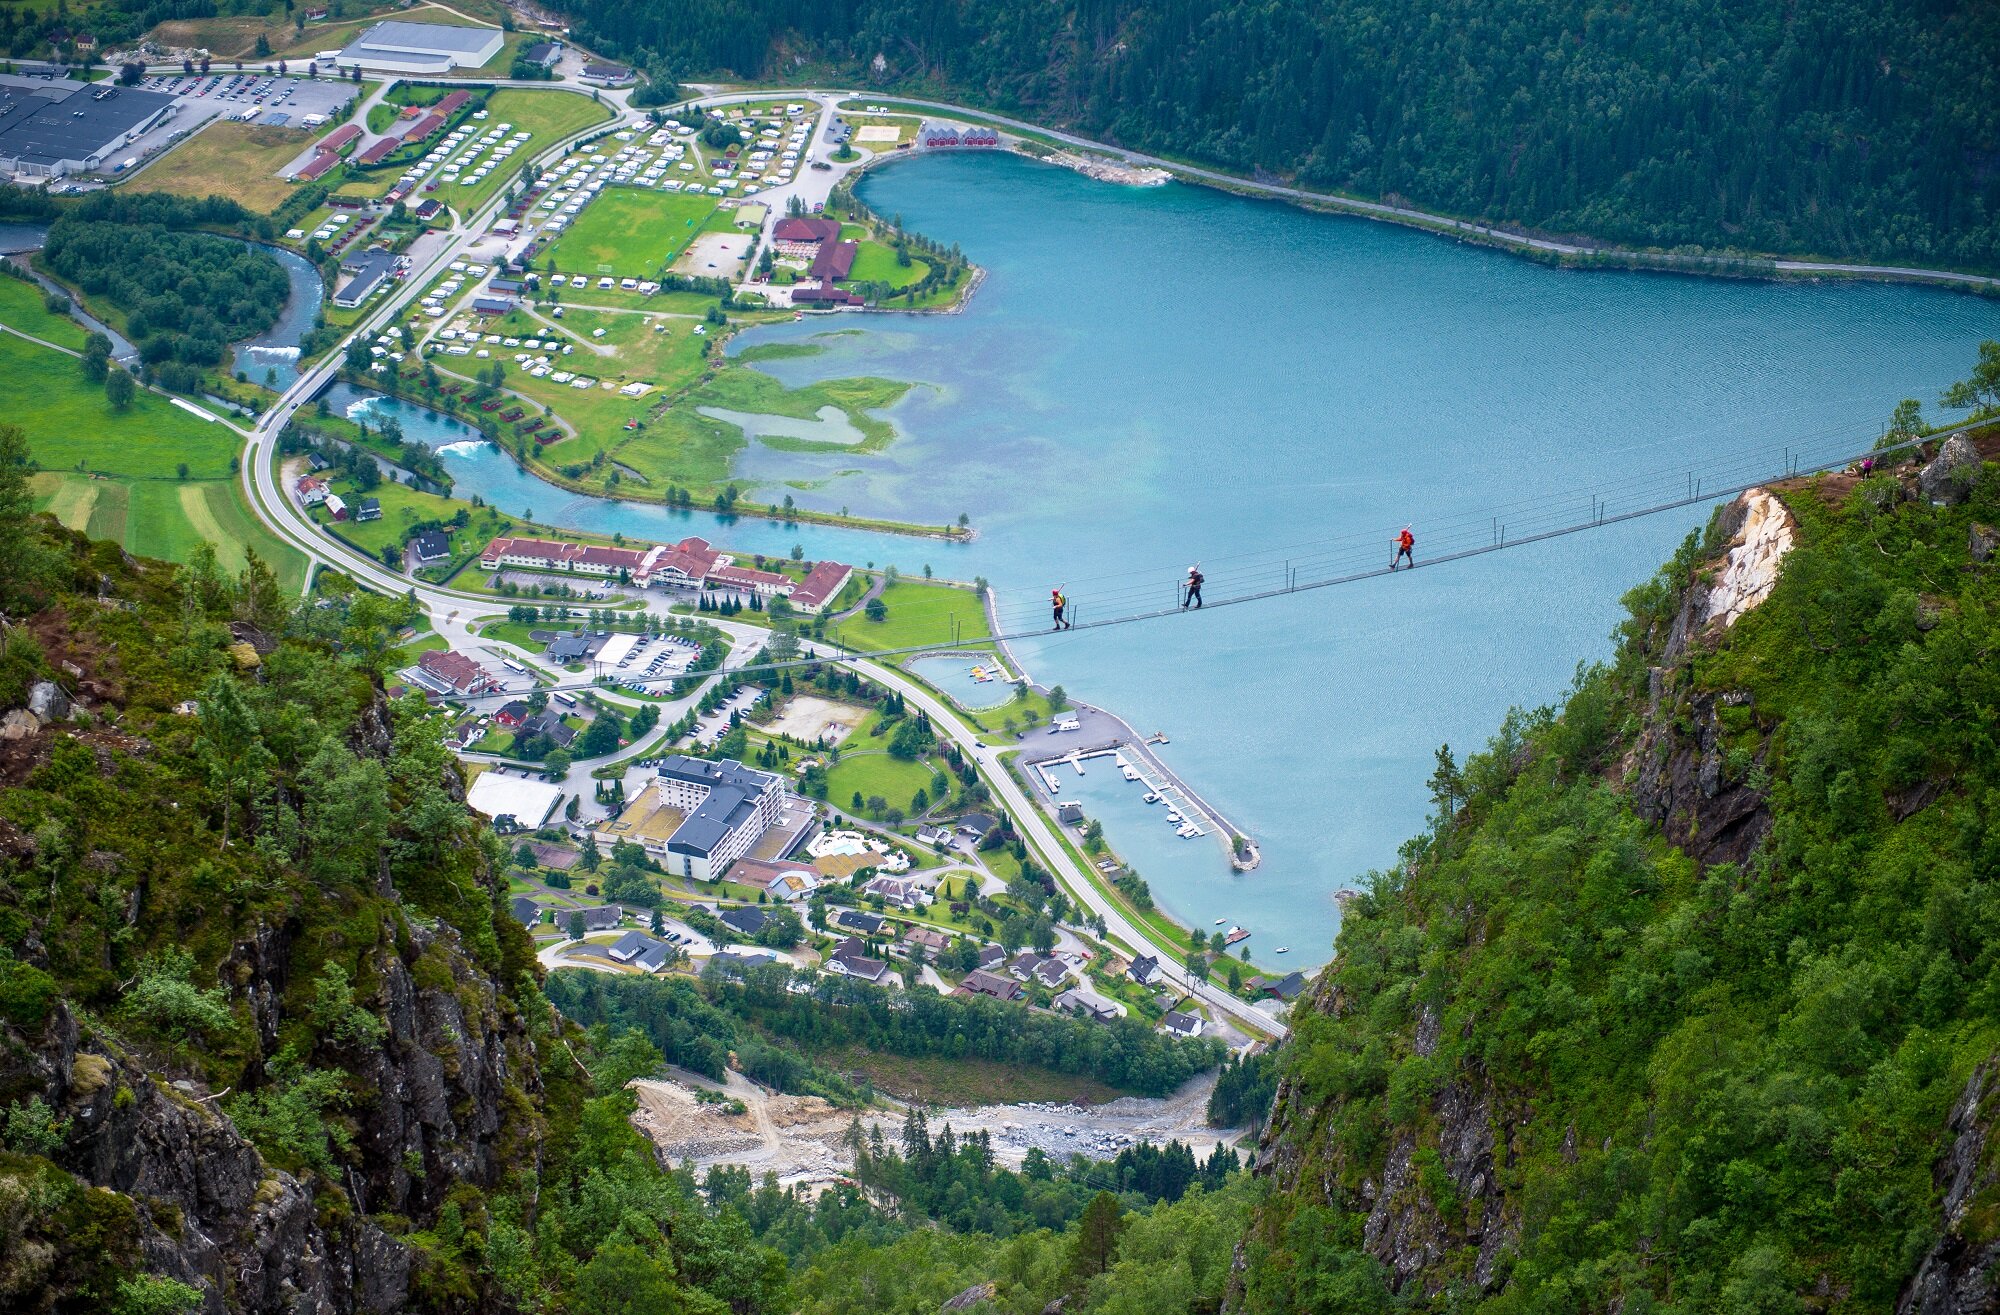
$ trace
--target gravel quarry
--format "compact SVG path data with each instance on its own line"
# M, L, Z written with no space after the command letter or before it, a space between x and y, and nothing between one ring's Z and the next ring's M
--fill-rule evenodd
M849 1176L853 1161L843 1139L856 1114L818 1098L772 1093L732 1071L724 1084L677 1070L670 1078L632 1083L639 1104L633 1122L672 1164L691 1163L698 1169L720 1165L774 1173L782 1185L825 1185ZM1017 1168L1032 1146L1059 1160L1078 1154L1094 1159L1110 1159L1127 1146L1147 1141L1187 1143L1198 1158L1205 1158L1217 1144L1234 1144L1246 1130L1207 1128L1204 1115L1215 1074L1199 1075L1166 1099L1126 1097L1093 1107L1049 1102L927 1110L928 1123L934 1133L947 1123L958 1134L981 1129L991 1137L996 1160ZM864 1129L878 1125L886 1143L899 1144L904 1108L899 1105L859 1112ZM744 1114L731 1114L725 1105L700 1102L694 1092L706 1088L743 1102Z

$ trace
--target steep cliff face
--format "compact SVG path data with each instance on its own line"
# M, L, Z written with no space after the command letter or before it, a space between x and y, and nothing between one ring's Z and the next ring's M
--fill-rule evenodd
M541 1056L516 994L533 958L517 926L504 917L454 772L422 722L384 702L379 687L315 647L283 645L257 624L161 630L171 591L162 568L119 561L106 576L104 605L92 615L52 607L0 634L0 667L26 672L23 718L0 750L0 920L10 952L0 957L0 1307L12 1311L148 1310L133 1275L183 1284L206 1311L363 1313L504 1306L435 1230L488 1196L535 1180L543 1131ZM74 706L35 699L43 685L74 693Z
M1387 1304L1625 1309L1665 1304L1768 1310L1993 1311L2000 1296L2000 1097L2000 840L2000 754L1990 733L2000 695L2000 574L1981 534L2000 502L2000 475L1956 456L1950 496L1931 496L1920 467L1762 489L1732 504L1649 585L1632 593L1615 660L1582 680L1561 709L1518 715L1441 790L1436 827L1349 905L1335 961L1294 1015L1295 1034L1257 1168L1274 1188L1245 1240L1230 1308L1242 1311L1369 1311Z

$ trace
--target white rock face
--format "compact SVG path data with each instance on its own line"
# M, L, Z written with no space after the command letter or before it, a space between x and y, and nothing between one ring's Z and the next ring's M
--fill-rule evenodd
M1777 582L1781 562L1795 541L1795 522L1779 500L1763 489L1754 489L1742 495L1743 523L1727 555L1724 567L1709 591L1705 622L1721 621L1725 629L1762 602Z

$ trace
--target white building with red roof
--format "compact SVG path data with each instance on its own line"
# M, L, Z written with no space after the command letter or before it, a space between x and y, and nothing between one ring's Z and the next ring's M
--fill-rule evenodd
M802 581L791 588L788 598L792 607L801 612L817 615L838 596L852 575L852 567L834 561L820 561L815 564Z

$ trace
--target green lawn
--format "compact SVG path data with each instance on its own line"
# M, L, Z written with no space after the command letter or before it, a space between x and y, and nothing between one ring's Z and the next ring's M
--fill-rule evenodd
M17 278L0 276L0 321L35 337L77 350L84 346L88 333L80 324L66 315L58 315L47 310L45 304L46 292L38 285Z
M898 265L894 247L870 237L865 226L847 223L842 225L841 238L858 242L858 249L850 277L854 281L881 282L898 289L914 284L929 272L928 264L912 255L909 266Z
M461 509L469 509L469 504L456 499L427 493L399 484L385 481L364 495L346 482L335 484L335 491L352 509L365 496L379 499L383 513L379 519L363 522L350 520L339 523L339 536L378 559L385 545L405 543L414 524L428 520L447 520ZM454 554L455 561L469 554L472 547L482 547L500 528L503 518L489 507L473 510L470 525L452 535L455 546L461 542L470 546ZM328 519L322 509L316 509L313 516L324 523Z
M222 424L201 421L157 395L141 390L123 412L111 408L102 386L85 381L74 358L9 335L0 335L0 415L24 428L36 460L45 470L73 470L148 479L175 479L179 463L186 463L192 480L227 478L240 443L235 434Z
M845 753L828 771L828 803L843 810L851 807L853 794L858 791L864 800L878 794L891 806L908 811L914 794L920 789L928 790L934 774L927 764L895 758L887 752L858 749ZM851 744L887 742L850 739Z
M888 586L881 597L888 614L880 624L860 615L830 628L829 635L837 641L861 651L909 647L917 645L969 645L991 638L985 606L971 590L944 585L900 580ZM954 618L959 626L955 640L953 630Z
M704 194L673 193L629 186L608 187L577 216L576 220L545 255L564 273L611 274L632 277L653 277L681 253L718 210L715 199Z

